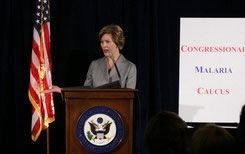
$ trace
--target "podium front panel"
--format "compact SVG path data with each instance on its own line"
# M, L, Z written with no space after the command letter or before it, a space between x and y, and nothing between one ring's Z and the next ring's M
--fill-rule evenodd
M108 153L123 154L132 154L132 146L133 124L133 104L134 94L136 90L128 89L63 89L63 97L65 98L66 116L66 154L90 154L94 153L89 151L80 143L76 133L78 121L81 115L88 110L94 107L99 106L103 106L111 109L115 111L120 115L123 122L124 130L124 135L120 144L113 150Z

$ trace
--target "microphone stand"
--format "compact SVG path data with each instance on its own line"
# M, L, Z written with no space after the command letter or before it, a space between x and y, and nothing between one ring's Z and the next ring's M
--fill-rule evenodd
M117 72L119 78L119 82L121 86L121 77L120 73L116 64L116 62L113 55L112 51L110 49L109 53L110 57L112 60Z

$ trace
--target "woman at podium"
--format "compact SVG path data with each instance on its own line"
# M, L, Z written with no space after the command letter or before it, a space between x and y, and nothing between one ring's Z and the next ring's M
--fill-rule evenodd
M137 70L135 64L125 58L121 53L125 43L125 39L123 30L119 25L111 24L102 28L99 33L100 45L104 55L105 56L96 60L92 61L89 67L84 85L84 86L93 88L100 87L108 87L113 86L114 83L118 83L119 87L124 88L128 88L135 89L136 85ZM51 89L44 91L47 92L57 92L61 93L61 88L57 86L53 85Z
M101 29L99 33L100 45L102 50L104 54L104 57L98 59L91 62L91 63L88 70L86 79L83 86L97 87L105 85L112 82L119 81L121 88L128 88L135 89L136 83L136 76L137 72L135 64L134 64L125 58L120 52L123 49L125 42L124 32L120 26L113 24L105 26Z

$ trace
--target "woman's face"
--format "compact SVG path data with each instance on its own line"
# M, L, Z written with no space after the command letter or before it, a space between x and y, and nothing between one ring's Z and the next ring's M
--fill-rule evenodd
M110 52L111 50L114 55L115 53L120 51L119 50L117 46L112 39L112 35L110 34L104 34L101 38L100 43L102 50L105 56L110 56L109 54L109 50Z

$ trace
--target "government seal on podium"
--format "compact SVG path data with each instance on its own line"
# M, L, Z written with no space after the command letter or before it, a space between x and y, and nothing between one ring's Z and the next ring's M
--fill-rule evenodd
M79 118L77 125L77 129L76 133L80 143L82 145L89 151L97 153L106 153L111 151L115 149L120 143L121 142L124 135L124 128L122 120L120 115L114 110L110 108L103 106L96 106L86 110L84 113L83 112Z

